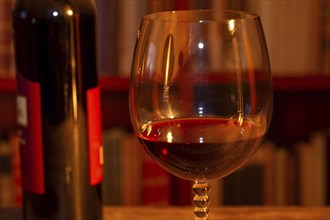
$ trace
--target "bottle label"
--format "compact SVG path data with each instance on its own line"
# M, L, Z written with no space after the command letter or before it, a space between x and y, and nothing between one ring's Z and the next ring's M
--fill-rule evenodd
M90 184L93 185L97 184L101 182L103 178L103 151L101 131L101 112L100 91L100 87L96 87L91 89L87 90L87 100L88 134L89 155L90 165Z
M26 191L38 194L44 194L45 190L44 175L43 143L42 136L42 119L40 89L40 84L24 78L21 74L17 74L17 121L19 126L20 144L21 174L22 172L22 188ZM101 182L103 178L103 153L101 125L100 96L100 90L99 86L91 89L86 92L87 104L88 142L89 149L90 171L90 184L95 185Z
M19 126L20 144L21 173L22 177L22 187L24 190L39 194L43 194L45 190L44 183L43 149L42 148L42 127L41 108L40 87L39 83L28 80L21 75L17 73L17 121Z

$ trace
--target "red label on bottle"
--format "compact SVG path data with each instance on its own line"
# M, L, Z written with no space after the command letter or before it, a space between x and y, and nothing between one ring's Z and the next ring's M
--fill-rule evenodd
M39 83L28 80L19 74L17 74L17 121L19 125L20 141L20 155L21 163L22 183L22 187L24 190L39 194L43 194L45 190L44 183L43 151L42 146L42 129L41 108L40 87Z
M88 140L89 148L90 170L90 184L93 185L97 184L101 182L103 178L103 152L101 126L100 90L99 86L91 89L87 90L87 106L88 128Z

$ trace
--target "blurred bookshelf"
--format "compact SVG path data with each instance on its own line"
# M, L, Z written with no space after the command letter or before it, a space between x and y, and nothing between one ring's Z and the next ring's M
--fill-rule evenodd
M224 9L245 10L260 14L268 44L273 73L274 107L273 119L266 140L252 160L237 172L220 181L212 181L211 205L330 205L330 159L330 51L330 24L329 17L330 3L326 0L287 1L255 0L117 0L108 1L95 0L98 14L99 80L102 98L103 140L105 151L104 203L108 205L191 205L191 183L177 178L163 170L144 153L132 131L128 107L129 74L139 21L144 14L158 11L192 9ZM19 206L21 202L17 156L18 142L16 132L16 87L11 36L10 8L15 0L2 0L0 4L0 156L0 206Z

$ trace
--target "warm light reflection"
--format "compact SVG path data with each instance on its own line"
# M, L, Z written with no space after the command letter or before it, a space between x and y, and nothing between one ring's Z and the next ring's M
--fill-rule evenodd
M171 35L169 35L166 40L166 43L165 48L167 48L166 54L165 65L165 80L164 84L167 89L169 88L169 80L171 68L171 56L173 52L172 50L173 40L173 36Z
M168 132L167 135L167 142L172 143L173 138L172 133L173 132Z
M204 111L203 107L199 107L198 110L199 116L203 116L204 112Z
M199 44L198 42L198 47L199 49L203 49L204 47L204 43L200 42Z
M162 151L162 153L165 157L168 153L168 151L165 147Z
M239 126L242 126L244 121L244 117L243 113L239 112L238 118L237 121Z
M70 9L65 12L70 16L73 15L73 11Z
M149 122L147 123L142 125L141 127L142 133L145 133L149 136L150 135L152 131L152 127L151 122Z
M230 32L234 33L235 29L235 21L236 20L232 19L228 21L228 27L230 31Z
M73 79L72 86L72 96L73 112L73 117L76 122L78 119L78 103L77 88L76 81L77 80Z

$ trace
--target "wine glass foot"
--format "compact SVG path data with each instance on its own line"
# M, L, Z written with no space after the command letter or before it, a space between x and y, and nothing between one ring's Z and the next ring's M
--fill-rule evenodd
M194 211L196 218L195 216L195 220L208 220L209 206L210 203L208 194L210 191L210 185L208 184L208 180L204 178L201 179L197 179L194 184L192 188L193 192L195 195L193 199L193 202L195 206Z

